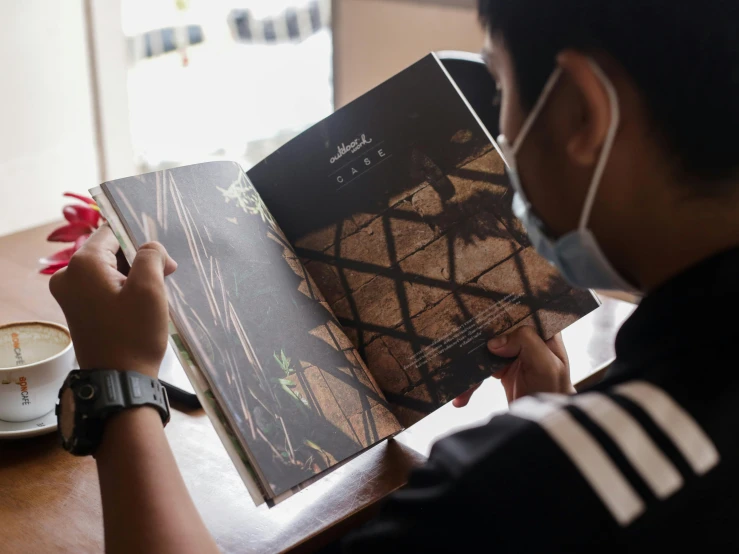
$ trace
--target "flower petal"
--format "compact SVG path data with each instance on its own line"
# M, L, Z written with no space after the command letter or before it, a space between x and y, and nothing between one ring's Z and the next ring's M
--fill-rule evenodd
M83 207L85 220L89 223L96 229L102 216L99 210L96 205L95 206Z
M75 252L77 248L71 247L62 250L55 253L50 256L40 259L39 263L43 265L53 266L63 262L67 263Z
M79 217L77 211L74 206L68 205L63 208L63 214L66 220L70 222L74 222L79 221Z
M47 238L48 241L53 242L72 242L77 240L80 236L90 234L92 230L91 226L89 224L82 222L72 222L53 231Z
M96 228L101 217L100 212L91 206L68 205L63 208L63 213L68 222L73 223L79 221L87 223L92 227Z
M86 196L70 192L66 192L63 196L74 198L79 200L87 204L92 205L96 205L95 201L91 198Z
M41 274L51 275L55 273L59 270L67 266L69 262L61 262L56 264L50 265L40 270Z

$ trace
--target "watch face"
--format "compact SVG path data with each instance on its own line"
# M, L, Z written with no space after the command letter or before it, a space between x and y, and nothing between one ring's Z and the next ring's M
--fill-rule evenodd
M63 392L60 401L60 410L59 427L62 438L65 442L72 438L74 432L75 412L75 398L74 391L68 387Z

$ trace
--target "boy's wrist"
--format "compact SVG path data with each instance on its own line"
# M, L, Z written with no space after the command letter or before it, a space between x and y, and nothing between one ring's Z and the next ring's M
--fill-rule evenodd
M161 416L153 406L140 406L126 409L114 414L107 418L101 442L94 456L98 462L105 461L108 455L119 456L122 448L134 455L138 445L157 438L163 429Z
M158 379L159 370L162 363L139 362L127 361L115 363L108 362L104 363L91 363L86 360L82 360L78 359L79 366L81 370L88 371L100 369L113 369L119 371L132 371L145 375L154 379Z

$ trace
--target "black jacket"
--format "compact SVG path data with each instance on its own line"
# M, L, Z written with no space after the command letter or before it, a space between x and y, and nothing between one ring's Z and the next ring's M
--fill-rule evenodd
M739 551L739 272L739 249L722 253L681 274L645 298L618 334L616 345L617 359L603 382L576 396L542 395L514 401L508 414L495 417L486 425L459 433L436 443L426 465L412 474L408 486L390 497L379 517L345 541L347 552L404 552L443 551L466 552L632 552Z

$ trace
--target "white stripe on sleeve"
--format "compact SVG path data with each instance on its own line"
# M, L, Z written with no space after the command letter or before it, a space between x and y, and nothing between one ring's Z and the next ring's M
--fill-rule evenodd
M549 403L533 397L523 397L510 405L510 414L534 421L540 425L569 458L620 525L627 526L644 512L645 504L601 446L571 415L566 409L553 403Z
M665 499L673 494L683 486L683 478L675 467L657 446L637 421L625 410L604 394L594 392L572 397L572 403L579 408L609 436L659 499Z
M627 398L635 403L646 412L667 437L672 441L693 469L699 475L703 475L717 465L720 460L720 455L710 438L693 418L663 390L645 381L633 381L615 387L615 392Z

